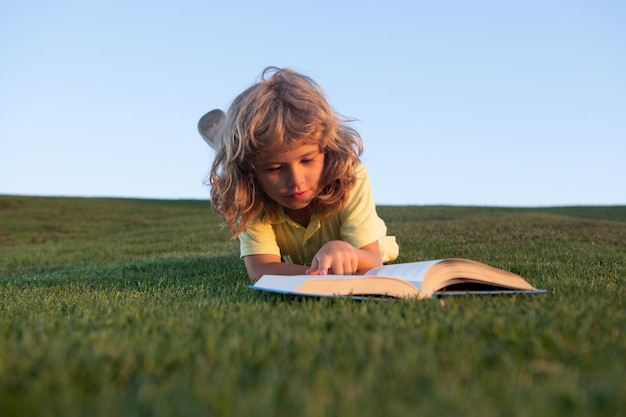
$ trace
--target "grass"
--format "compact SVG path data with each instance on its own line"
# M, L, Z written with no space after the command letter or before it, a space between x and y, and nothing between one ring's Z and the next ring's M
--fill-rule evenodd
M194 416L217 415L328 416L469 415L492 416L617 416L626 413L626 207L494 208L468 207L379 207L379 212L401 244L400 262L447 257L467 257L515 272L549 293L529 296L460 297L417 301L361 301L289 297L250 290L242 262L238 259L238 245L217 227L219 219L211 212L209 202L0 196L0 416L127 416Z

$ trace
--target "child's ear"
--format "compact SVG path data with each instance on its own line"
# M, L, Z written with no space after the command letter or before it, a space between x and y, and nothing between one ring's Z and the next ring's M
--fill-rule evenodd
M198 123L198 131L203 138L212 148L217 150L218 144L216 143L216 139L225 119L225 113L219 109L215 109L210 111L201 117Z

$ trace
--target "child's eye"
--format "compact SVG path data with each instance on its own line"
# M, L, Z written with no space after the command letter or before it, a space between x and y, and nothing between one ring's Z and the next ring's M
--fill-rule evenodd
M275 172L280 170L281 168L281 166L269 166L265 168L264 171L269 172Z

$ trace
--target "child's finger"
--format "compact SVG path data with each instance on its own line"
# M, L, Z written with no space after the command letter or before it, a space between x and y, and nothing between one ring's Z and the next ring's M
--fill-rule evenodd
M327 256L319 253L312 259L311 269L315 269L318 271L318 275L327 275L331 266L331 259Z

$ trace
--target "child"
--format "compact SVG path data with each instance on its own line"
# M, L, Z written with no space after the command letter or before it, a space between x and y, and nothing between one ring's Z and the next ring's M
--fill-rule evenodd
M269 67L262 72L261 80L236 97L226 114L220 110L213 110L201 118L198 127L205 140L217 151L208 179L211 186L211 202L214 210L224 218L223 226L230 229L240 241L240 250L250 279L254 282L265 274L291 275L304 274L355 274L395 259L399 253L395 237L387 236L385 222L377 215L367 171L360 161L363 145L360 135L333 111L320 87L311 78L288 69Z

